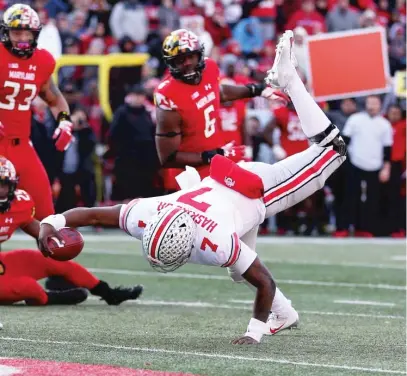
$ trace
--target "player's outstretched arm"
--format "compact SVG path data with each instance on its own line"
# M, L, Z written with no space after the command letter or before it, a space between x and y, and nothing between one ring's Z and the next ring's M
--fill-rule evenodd
M105 207L75 208L67 211L61 214L53 215L49 216L41 221L39 235L38 239L39 247L44 256L49 256L51 252L48 247L48 239L51 237L55 237L63 242L63 240L59 235L58 230L63 227L73 227L73 228L93 225L108 226L119 228L120 212L122 205L115 205L117 206Z
M258 257L255 260L242 276L257 289L253 311L253 316L250 321L245 335L236 339L231 343L236 344L256 344L260 342L262 336L265 332L266 323L270 312L276 289L275 283L269 271L262 263Z
M228 102L240 99L250 98L260 96L266 87L264 83L258 84L236 85L220 85L220 99L221 103Z

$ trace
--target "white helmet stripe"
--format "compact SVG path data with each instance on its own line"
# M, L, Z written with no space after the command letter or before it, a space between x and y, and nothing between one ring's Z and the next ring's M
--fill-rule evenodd
M150 239L151 247L149 246L150 253L150 257L154 259L158 258L158 252L160 247L161 241L165 234L167 228L171 226L171 225L178 216L184 212L184 210L180 208L176 207L171 210L167 215L163 216L161 221L157 225L154 230Z

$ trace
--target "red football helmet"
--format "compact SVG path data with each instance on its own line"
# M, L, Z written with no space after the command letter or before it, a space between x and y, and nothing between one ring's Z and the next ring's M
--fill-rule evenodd
M173 77L186 83L194 85L199 84L202 76L202 72L205 67L204 52L204 47L200 42L197 36L192 32L185 29L181 29L171 32L165 39L162 46L163 59L168 67L170 72ZM198 55L198 62L193 66L184 66L186 58L191 55Z

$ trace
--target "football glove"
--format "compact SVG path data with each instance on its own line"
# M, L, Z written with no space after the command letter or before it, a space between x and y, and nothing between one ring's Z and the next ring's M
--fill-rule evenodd
M59 124L53 135L53 139L56 140L55 146L58 151L63 151L67 150L74 138L72 134L72 129L73 125L68 114L63 112L58 115L58 119Z

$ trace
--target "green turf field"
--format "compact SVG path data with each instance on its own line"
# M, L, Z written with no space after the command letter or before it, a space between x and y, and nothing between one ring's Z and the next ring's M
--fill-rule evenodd
M238 347L228 344L230 340L244 333L251 314L252 293L246 286L231 283L225 270L220 268L186 265L176 272L164 275L154 272L141 256L139 243L126 237L111 238L88 235L85 251L76 259L111 284L144 284L145 290L141 300L134 304L126 303L119 307L110 307L99 301L90 299L82 305L67 308L55 307L34 308L23 306L1 307L0 320L5 326L0 333L0 357L19 357L96 364L107 364L146 369L187 372L200 375L226 376L255 375L330 375L405 374L406 349L405 318L406 311L405 248L404 244L304 243L299 241L282 244L258 244L258 252L272 272L283 292L289 297L300 314L300 329L281 333L272 337L265 337L261 345L252 347ZM9 249L33 246L33 241L9 241L4 248Z

